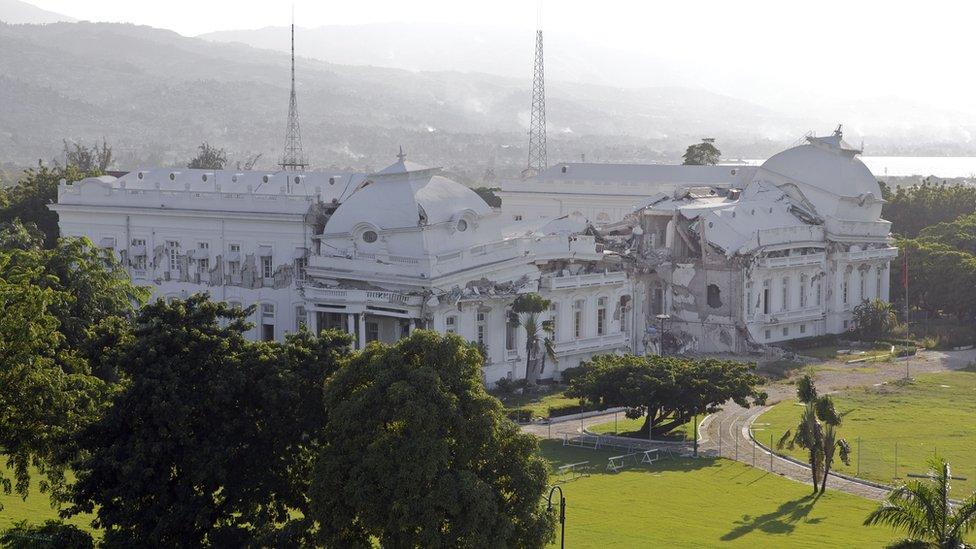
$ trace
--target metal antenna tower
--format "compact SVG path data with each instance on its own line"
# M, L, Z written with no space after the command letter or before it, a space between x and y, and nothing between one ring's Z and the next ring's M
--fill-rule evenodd
M308 163L303 151L297 103L295 83L294 6L292 12L291 37L291 86L288 118L286 132L286 139L283 157L279 165L284 171L303 171L307 168Z
M543 32L540 24L536 34L536 43L534 69L529 136L529 147L527 168L522 174L528 176L540 173L547 168L546 121L545 88L543 52Z

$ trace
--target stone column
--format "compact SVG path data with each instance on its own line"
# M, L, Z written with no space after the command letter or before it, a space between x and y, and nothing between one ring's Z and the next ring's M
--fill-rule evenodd
M358 349L364 349L366 345L366 312L358 313Z
M409 319L408 330L408 335L413 333L416 328L416 319L412 318Z
M885 263L879 268L881 271L881 299L887 302L890 301L890 277L889 264Z
M306 309L306 323L308 328L311 333L318 336L321 330L319 326L319 315L321 314L313 309L311 310Z
M352 313L346 313L346 330L347 334L355 336L355 332L356 328L355 323L355 315Z

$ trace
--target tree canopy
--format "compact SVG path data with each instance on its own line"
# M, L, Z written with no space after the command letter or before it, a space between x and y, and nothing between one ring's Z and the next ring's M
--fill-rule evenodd
M893 307L889 302L878 299L864 301L855 307L853 311L853 319L858 332L862 337L873 340L889 336L897 325L897 320Z
M369 547L373 538L385 547L541 547L551 538L552 518L538 503L547 483L547 465L535 454L537 442L505 417L498 401L486 393L482 380L482 358L475 348L456 336L420 330L392 345L371 344L342 367L326 385L325 400L328 417L312 484L312 516L320 525L320 543L332 547Z
M127 382L103 417L79 435L73 513L94 512L108 542L132 546L240 546L253 541L262 546L302 546L310 527L303 518L292 519L291 511L308 517L307 484L326 409L321 406L324 381L338 366L348 349L349 337L331 331L319 339L305 332L290 337L284 344L248 341L243 334L249 327L245 320L249 313L198 295L169 304L159 300L142 308L136 320L133 338L116 357Z
M759 388L765 381L754 372L755 365L733 361L713 359L696 360L676 357L617 355L601 355L582 365L580 370L576 372L566 395L583 398L606 407L625 406L629 408L627 416L635 418L647 414L647 418L640 432L646 434L650 428L652 436L664 436L698 415L716 412L724 402L731 400L744 407L765 402L766 396Z
M101 172L86 172L72 165L51 168L39 163L38 167L25 170L16 184L6 188L0 187L0 226L17 220L40 231L43 235L43 245L50 248L55 245L60 234L57 214L49 209L48 205L56 201L59 180L76 181L90 175L97 175Z
M912 305L933 313L942 312L953 315L963 321L976 317L976 294L959 290L976 286L976 214L968 214L949 222L940 223L924 228L915 239L899 239L900 258L892 263L891 286L901 286L906 252L908 256L909 301Z
M721 152L714 144L714 138L703 138L701 143L694 144L689 146L683 156L683 165L714 165L718 163L721 158Z
M892 222L892 232L904 238L913 238L919 235L925 227L941 223L949 223L962 216L976 213L976 187L952 184L923 182L922 184L911 186L901 186L893 191L882 183L882 197L887 201L882 210L883 218Z
M108 327L114 326L115 338L123 338L127 326L122 321L147 294L146 290L134 287L111 256L95 247L86 239L59 238L54 249L40 248L40 236L15 220L0 231L0 388L0 440L16 482L0 478L3 489L27 496L31 466L35 466L42 476L41 490L52 488L56 499L64 498L64 463L60 455L72 446L74 434L98 417L106 404L116 375L100 366L105 355L93 347L94 342L108 335Z
M193 169L203 169L222 170L227 160L227 154L225 149L212 146L207 142L203 142L198 148L197 156L190 160L187 167Z

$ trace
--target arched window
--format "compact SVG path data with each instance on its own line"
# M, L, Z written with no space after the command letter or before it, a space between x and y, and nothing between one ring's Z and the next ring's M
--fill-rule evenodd
M707 287L707 304L712 308L719 308L722 306L721 295L721 291L719 287L715 284L709 284Z

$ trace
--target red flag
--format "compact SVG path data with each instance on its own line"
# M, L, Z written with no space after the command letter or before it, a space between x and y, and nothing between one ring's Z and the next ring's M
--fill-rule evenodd
M902 269L901 274L901 284L903 288L908 289L908 247L904 247L904 256Z

